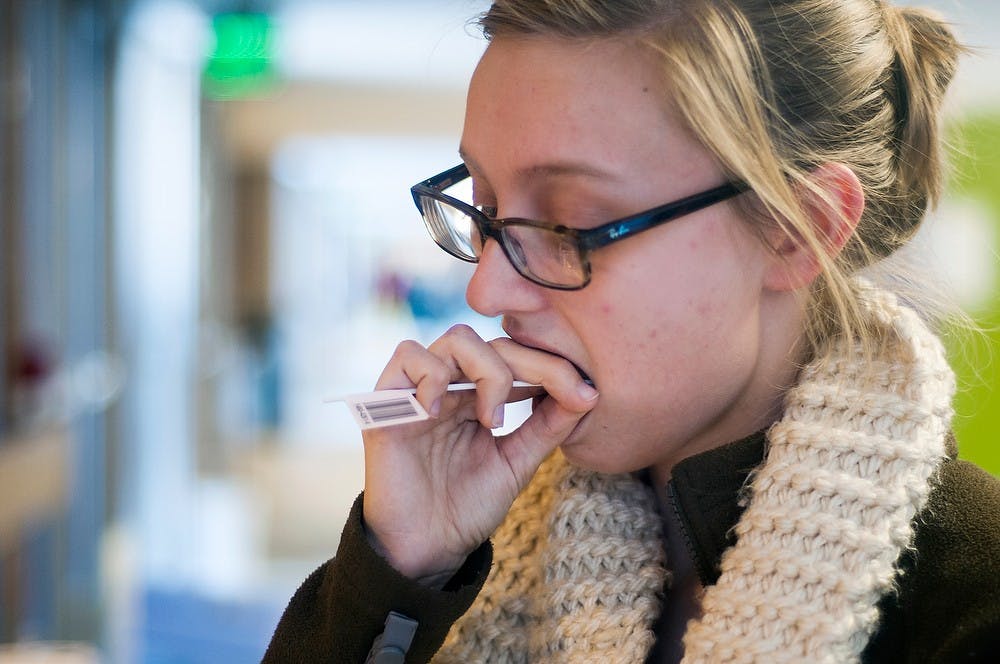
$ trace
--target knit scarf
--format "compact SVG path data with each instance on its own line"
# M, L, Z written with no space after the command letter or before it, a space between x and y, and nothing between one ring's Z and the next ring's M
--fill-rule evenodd
M887 352L872 360L845 343L833 344L823 357L804 368L799 383L787 393L783 418L769 429L767 457L751 476L748 504L735 528L737 540L722 556L720 578L701 597L702 617L689 622L684 639L684 662L807 662L811 664L856 662L878 624L878 600L893 589L898 556L912 543L914 517L927 500L937 467L945 456L954 380L940 343L912 310L899 304L893 295L865 287L864 307L872 325L887 339ZM494 535L495 564L477 601L453 628L434 662L630 663L643 663L655 641L654 629L669 576L653 490L631 475L607 475L574 468L557 452L545 462Z

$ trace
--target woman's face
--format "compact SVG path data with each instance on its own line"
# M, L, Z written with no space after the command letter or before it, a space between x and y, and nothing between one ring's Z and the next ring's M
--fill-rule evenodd
M768 292L763 281L773 255L739 218L733 204L723 202L592 253L593 281L581 291L557 291L537 286L517 274L494 241L489 242L466 291L469 304L483 315L503 317L503 328L516 342L563 356L591 378L602 396L561 449L573 463L597 470L620 473L654 465L667 469L684 457L749 434L772 421L790 375L789 346L796 336L780 329L790 310L786 294ZM581 43L548 38L497 38L489 45L471 82L461 151L473 177L476 203L497 208L498 217L522 217L588 228L717 186L726 180L711 154L689 135L663 102L670 97L651 53L634 44L606 41Z

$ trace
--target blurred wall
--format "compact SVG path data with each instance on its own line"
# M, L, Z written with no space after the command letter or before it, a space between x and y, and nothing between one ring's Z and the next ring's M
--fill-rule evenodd
M114 0L1 0L0 5L0 221L0 346L3 350L0 380L0 471L9 473L0 490L7 518L0 521L0 641L25 638L99 640L102 628L98 579L100 536L115 503L109 499L115 470L108 424L120 373L113 349L108 269L109 215L108 196L109 79L117 22L127 3Z

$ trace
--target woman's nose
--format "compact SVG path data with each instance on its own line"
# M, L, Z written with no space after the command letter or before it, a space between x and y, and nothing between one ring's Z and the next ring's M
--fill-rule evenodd
M527 311L538 307L543 298L540 292L541 288L520 275L507 258L502 248L496 240L491 238L486 241L482 253L467 287L466 298L469 305L472 309L487 317L496 317L507 313Z

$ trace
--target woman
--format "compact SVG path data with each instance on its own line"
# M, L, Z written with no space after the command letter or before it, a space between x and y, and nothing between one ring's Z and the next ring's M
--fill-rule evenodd
M992 476L955 458L949 431L954 378L911 293L903 303L884 284L901 283L888 258L910 238L941 189L939 106L961 50L948 28L932 15L871 0L628 0L508 0L495 3L480 21L490 43L471 81L459 167L414 187L415 199L435 240L450 253L478 263L466 294L473 309L500 317L509 338L486 341L459 325L426 348L412 341L399 344L376 388L414 387L431 420L366 432L366 483L334 559L311 576L291 600L264 661L383 661L511 662L802 662L996 661L1000 620L999 568L1000 485ZM506 402L531 396L534 409L522 427L496 438ZM473 201L449 198L450 185L470 176ZM454 381L476 381L476 392L446 392ZM512 379L539 384L542 389L511 388Z

